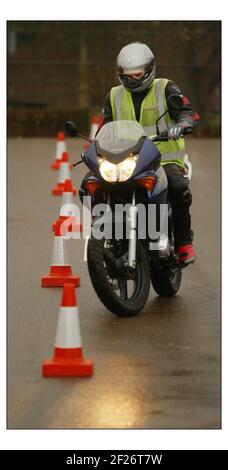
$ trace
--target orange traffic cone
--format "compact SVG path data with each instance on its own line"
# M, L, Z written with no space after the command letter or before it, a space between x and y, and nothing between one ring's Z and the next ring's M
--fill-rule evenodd
M98 115L97 117L96 115L91 118L91 125L89 138L92 140L94 140L99 127L99 120Z
M72 185L70 171L70 166L69 162L64 162L60 164L59 171L59 176L57 185L53 188L52 193L53 195L57 195L58 196L63 194L64 190L65 181L68 180L70 180L71 184L71 189L74 195L76 195L76 190Z
M59 169L62 162L63 163L68 163L70 164L70 169L74 168L73 167L73 164L71 163L69 163L69 158L68 152L63 152L62 155L61 159L57 161L57 165L56 163L55 169Z
M59 377L72 376L76 377L89 376L93 376L93 361L88 359L84 359L83 355L81 335L75 288L73 284L67 283L64 286L57 328L54 353L53 358L45 361L42 365L42 375L45 377Z
M76 287L80 286L80 275L73 275L71 266L69 262L66 247L66 240L61 234L61 226L64 221L57 221L56 224L54 242L53 249L52 262L49 274L42 276L41 281L42 287L56 287L63 286L67 282L73 283Z
M94 115L91 119L90 126L90 131L89 138L92 140L94 140L97 132L99 128L99 120L98 116ZM83 148L86 150L89 146L89 144L87 143L83 145Z
M59 132L57 136L56 154L55 161L52 163L51 168L54 169L59 169L59 166L62 158L62 154L66 152L66 148L65 137L63 132Z
M67 228L71 233L73 229L73 231L82 232L82 224L78 224L75 217L73 216L72 215L72 211L71 206L67 206L69 203L69 205L74 204L73 198L74 194L71 180L66 180L64 186L64 191L62 197L61 205L60 210L60 214L59 219L56 220L52 225L52 229L55 231L56 224L58 220L60 221L64 221L70 218L70 223Z

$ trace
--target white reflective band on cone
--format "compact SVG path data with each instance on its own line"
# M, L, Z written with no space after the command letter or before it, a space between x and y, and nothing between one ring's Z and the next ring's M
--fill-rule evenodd
M70 265L66 248L66 241L63 237L59 236L55 236L54 239L53 249L52 260L52 266L68 266Z
M77 208L74 203L68 203L63 205L62 204L60 212L60 216L72 216L76 217L78 215Z
M70 171L70 167L69 163L65 162L64 162L60 164L59 177L58 182L60 183L64 183L68 178L68 180L71 179Z
M96 133L98 130L98 126L99 128L98 124L95 124L95 123L91 125L91 128L89 138L92 140L96 139L95 138Z
M81 348L82 345L79 320L78 313L78 307L60 307L59 317L58 321L55 345L56 348Z
M57 142L56 154L56 158L57 160L61 160L62 156L62 153L66 152L66 145L65 141L59 141L61 142Z
M61 207L66 204L73 204L73 193L71 192L64 192L62 196L62 200ZM64 213L63 215L65 215Z

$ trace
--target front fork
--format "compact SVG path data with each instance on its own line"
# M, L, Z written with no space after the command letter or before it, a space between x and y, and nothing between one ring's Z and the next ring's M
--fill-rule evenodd
M131 269L136 267L136 254L137 234L137 214L138 210L135 204L135 190L133 190L132 201L132 203L129 209L129 215L128 219L129 225L129 235L128 256L128 265Z
M133 190L132 199L132 203L129 208L129 214L128 219L127 221L129 225L129 229L128 233L129 233L128 255L128 267L133 268L133 270L136 266L136 256L137 234L137 214L138 210L135 203L135 190ZM111 210L110 209L110 193L107 198L107 211ZM104 248L108 248L109 246L109 241L105 240L104 244Z

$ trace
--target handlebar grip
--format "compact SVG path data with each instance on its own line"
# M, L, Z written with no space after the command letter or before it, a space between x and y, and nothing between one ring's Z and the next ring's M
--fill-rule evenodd
M170 138L167 131L163 131L163 132L152 139L153 142L165 141L166 143L169 139L170 141ZM183 128L183 132L181 136L178 138L183 138L184 136L185 135L192 134L193 130L191 127L185 127L187 128Z
M163 141L167 142L169 139L168 132L169 131L165 130L163 131L152 140L155 141Z
M191 127L186 127L188 128L184 128L184 130L183 135L192 134L193 130Z
M165 141L166 143L169 139L168 136L158 136L154 138L153 137L152 141L155 142Z

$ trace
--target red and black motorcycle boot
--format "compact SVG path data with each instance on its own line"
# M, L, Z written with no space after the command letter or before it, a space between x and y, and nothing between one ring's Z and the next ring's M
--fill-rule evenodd
M180 262L184 265L186 266L192 263L196 260L196 253L194 249L192 244L187 244L185 245L181 245L177 247L177 253L179 257Z

